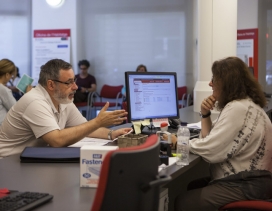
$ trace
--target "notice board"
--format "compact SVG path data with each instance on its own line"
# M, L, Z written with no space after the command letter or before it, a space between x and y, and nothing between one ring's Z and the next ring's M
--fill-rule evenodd
M48 29L46 30L34 30L33 33L33 40L32 47L33 45L32 56L32 77L34 80L33 85L36 85L38 81L40 71L40 67L46 63L48 61L52 59L61 59L65 61L70 63L70 29Z
M258 29L245 29L241 30L237 30L237 57L238 57L244 61L250 68L254 73L255 78L258 78Z

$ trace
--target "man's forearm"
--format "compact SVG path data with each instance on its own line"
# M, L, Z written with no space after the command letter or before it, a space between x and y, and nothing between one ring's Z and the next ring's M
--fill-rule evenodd
M99 137L98 133L99 134L101 135L101 139L107 137L107 132L105 136L100 131L98 124L97 124L95 119L92 120L85 123L74 127L68 128L61 130L55 130L48 133L42 136L42 139L50 145L50 146L55 147L60 147L72 145L85 137L91 134L98 135L97 137ZM97 133L96 129L97 130L99 131Z
M88 135L88 137L97 138L108 139L108 134L110 130L110 129L102 127L100 128L99 128Z
M206 117L208 118L202 118L201 121L201 133L203 138L207 136L210 132L211 130L212 122L210 117Z

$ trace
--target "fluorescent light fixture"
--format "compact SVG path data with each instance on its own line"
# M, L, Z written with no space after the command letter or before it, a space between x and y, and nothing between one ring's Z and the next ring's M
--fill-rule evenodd
M47 4L48 4L53 7L58 7L62 6L62 5L64 2L64 0L46 0Z

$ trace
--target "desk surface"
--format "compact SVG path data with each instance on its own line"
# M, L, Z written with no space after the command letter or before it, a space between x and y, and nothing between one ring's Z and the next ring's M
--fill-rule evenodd
M96 189L88 188L80 188L79 179L80 168L79 163L20 163L19 155L14 155L0 160L0 188L7 188L13 190L25 191L44 192L51 193L54 197L52 201L38 208L37 210L45 211L76 210L84 211L90 210L95 195ZM190 157L190 164L184 167L173 165L161 171L160 174L165 173L172 176L173 181L178 177L196 165L202 160L199 156L191 154ZM193 111L193 106L180 109L180 116L183 121L194 123L200 121L199 114ZM130 126L130 124L122 125L114 128L118 128L126 126ZM216 118L218 114L212 114L212 119Z
M45 211L49 210L53 211L66 210L78 210L82 211L86 210L90 210L95 194L96 189L90 188L80 188L79 179L80 168L79 163L20 163L19 155L14 155L0 160L0 188L7 188L13 190L25 191L44 192L52 194L54 197L52 201L38 208L38 210ZM200 157L192 154L190 157L190 165L183 167L175 165L175 164L161 171L160 174L165 173L171 175L173 179L174 179L187 171L201 161ZM180 114L182 118L182 121L193 122L198 122L200 119L197 113L193 112L193 107L180 109ZM124 127L124 124L114 128ZM131 126L129 124L125 126Z
M90 210L95 194L96 189L92 188L80 188L79 178L80 168L79 163L20 163L19 155L14 155L0 160L0 188L7 188L11 190L29 191L40 192L46 192L52 194L54 197L52 201L37 209L43 211L77 210L84 211ZM184 168L176 165L171 166L161 171L161 173L166 173L172 175L173 179L191 168L201 160L200 156L192 155L190 157L190 164Z

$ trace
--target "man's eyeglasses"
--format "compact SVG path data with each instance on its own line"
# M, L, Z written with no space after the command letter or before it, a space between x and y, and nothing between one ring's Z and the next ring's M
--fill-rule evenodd
M65 84L69 87L71 87L75 82L76 84L77 78L73 78L75 79L68 80L67 82L63 82L58 80L55 80L51 79L52 81L60 83Z

